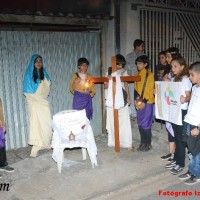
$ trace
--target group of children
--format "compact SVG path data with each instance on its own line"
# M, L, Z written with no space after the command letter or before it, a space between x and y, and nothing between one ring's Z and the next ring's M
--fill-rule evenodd
M161 157L161 158L170 162L164 167L170 169L170 173L175 175L181 172L185 165L185 153L187 148L190 161L189 167L187 172L179 176L179 179L184 180L186 185L192 185L200 182L200 142L199 137L200 127L200 113L199 109L200 101L200 94L199 90L200 82L200 62L196 62L192 64L188 67L185 60L178 51L178 48L173 47L166 50L166 52L161 52L159 55L161 63L155 70L156 80L161 81L165 81L182 82L183 93L180 97L182 119L183 125L178 125L173 123L165 122L168 133L169 149L169 154Z
M141 143L137 150L140 151L148 151L152 148L151 145L151 130L153 114L154 94L154 78L153 74L149 69L149 61L148 56L144 55L140 55L135 62L138 71L137 75L141 77L141 81L136 83L133 88L129 88L127 83L121 83L121 86L126 94L124 102L118 109L119 117L119 131L120 147L126 148L131 151L133 151L132 140L132 133L130 120L130 116L129 105L132 103L136 107L137 113L137 118L139 130L141 138ZM87 71L89 64L88 60L85 58L80 58L78 61L78 73L74 73L71 80L69 85L70 91L74 94L73 101L73 109L86 109L86 113L91 113L90 111L92 107L91 104L91 98L95 95L94 84L90 83L86 91L85 89L87 81L92 77ZM106 127L108 134L108 146L115 146L114 126L113 105L111 104L107 104L106 111ZM115 76L128 76L126 68L126 62L125 58L120 54L116 54L116 64L117 70ZM109 92L112 87L109 83L104 83L104 88ZM134 100L135 101L131 102L130 91L132 89L134 92ZM111 74L107 72L106 76L112 81ZM106 95L107 103L109 100L109 95ZM92 115L87 115L90 120Z
M138 72L134 75L138 75L141 77L141 81L135 83L133 88L134 92L134 102L131 102L129 87L127 83L122 83L122 87L127 93L125 104L119 108L119 128L120 146L132 150L132 136L130 120L130 114L127 106L133 103L136 109L137 115L138 128L140 133L141 141L137 151L148 151L152 148L151 143L151 130L153 118L154 90L154 81L166 81L181 82L182 84L183 91L180 97L182 120L184 125L178 125L173 123L165 122L168 131L169 149L170 153L161 158L170 161L165 167L170 169L170 173L175 175L182 171L185 166L185 158L186 146L191 157L188 172L179 176L180 179L185 180L185 183L189 185L200 182L200 138L199 134L200 128L200 114L198 108L200 104L200 92L199 88L200 84L200 62L193 63L190 67L188 67L185 60L175 47L171 47L165 51L159 53L160 60L160 64L156 67L154 75L149 68L149 61L148 56L143 55L138 56L135 61ZM107 115L106 126L108 133L108 146L114 146L114 127L113 106L107 106ZM70 83L70 90L72 93L76 92L81 84L81 80L79 77L84 76L81 74L87 74L87 70L83 66L79 66L79 75L74 74ZM117 65L117 70L116 74L111 76L129 76L125 67L126 65L126 60L121 54L116 55ZM94 87L92 84L88 92L84 92L92 98L94 94ZM105 83L104 88L109 90L112 84ZM106 76L111 80L112 80L110 75L107 72ZM183 138L186 138L186 143L183 142ZM77 98L75 94L74 101ZM185 133L187 137L183 137ZM88 67L87 62L85 67ZM85 75L89 77L91 75Z
M169 153L161 158L170 161L165 167L169 169L171 173L175 175L182 171L185 165L185 152L187 147L190 157L190 163L188 168L188 172L179 176L180 180L185 180L186 184L191 185L200 182L200 90L200 62L196 62L188 67L184 59L175 47L173 47L159 53L159 57L160 63L155 69L154 75L149 68L149 61L148 56L144 55L138 56L135 61L137 68L137 75L141 77L141 81L135 83L133 88L129 88L127 83L121 83L121 91L124 103L119 106L119 126L120 146L133 151L132 142L132 135L130 119L129 105L133 104L136 109L137 115L138 128L140 133L141 141L137 150L146 152L152 148L151 143L151 139L152 135L151 130L153 119L154 93L154 81L170 81L182 83L183 92L180 99L183 125L178 125L173 123L165 122L168 131ZM51 128L51 115L47 99L50 88L50 78L43 67L42 57L38 55L33 55L25 74L23 84L23 90L26 97L29 108L30 128L29 144L33 145L31 157L36 157L39 150L45 148L50 148L50 142L52 133ZM78 110L85 109L87 117L90 121L93 113L92 98L95 94L94 84L89 82L92 77L88 72L89 62L86 58L79 58L77 66L79 72L73 74L69 86L69 88L73 95L73 109ZM109 84L104 82L104 88L109 90L112 85L112 76L120 77L121 76L128 76L126 68L126 59L120 54L116 54L116 62L117 70L115 74L105 74L109 79ZM106 126L108 133L108 146L114 146L114 127L113 104L107 104L107 115ZM1 170L13 171L14 169L9 167L6 161L5 152L3 154L1 151L5 151L5 148L0 148L0 171ZM0 126L5 130L3 115L1 111ZM134 101L131 103L130 90L134 90ZM49 116L49 120L43 116L44 111ZM35 127L38 127L37 135L35 131ZM37 115L38 112L42 112L40 116ZM44 127L40 127L39 124L43 124ZM2 105L0 109L2 112Z

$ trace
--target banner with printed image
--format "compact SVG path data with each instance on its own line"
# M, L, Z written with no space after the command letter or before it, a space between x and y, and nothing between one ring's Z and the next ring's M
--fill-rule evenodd
M182 125L182 114L181 109L180 96L183 94L182 89L181 82L164 82L156 81L155 84L156 89L155 102L155 114L157 119L160 119L166 121L171 122L178 125Z

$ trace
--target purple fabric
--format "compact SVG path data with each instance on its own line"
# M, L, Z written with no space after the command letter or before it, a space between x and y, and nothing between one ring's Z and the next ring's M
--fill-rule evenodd
M86 115L89 120L92 118L93 111L92 102L92 96L91 98L90 94L83 93L76 91L74 92L73 105L73 109L76 110L81 110L85 109L86 111Z
M137 117L138 125L142 127L142 128L146 130L151 128L153 119L153 104L150 104L146 103L145 106L145 108L141 110L137 110Z
M5 134L2 127L0 127L0 148L1 148L5 147L5 143L6 139L5 138Z
M166 128L170 134L174 137L175 137L174 132L172 126L172 124L166 121L165 124Z

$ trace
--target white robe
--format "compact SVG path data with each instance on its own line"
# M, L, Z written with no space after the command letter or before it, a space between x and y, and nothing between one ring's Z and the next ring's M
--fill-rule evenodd
M128 103L125 107L118 109L119 123L119 135L120 147L125 148L131 148L132 146L132 133L130 119ZM107 114L106 123L106 127L108 134L108 146L112 147L115 146L114 126L113 108L111 107L107 107ZM123 76L128 76L127 71L123 72ZM118 70L117 73L120 74L121 74L121 70ZM121 84L124 89L124 83L122 82Z
M50 83L48 80L44 79L39 85L37 90L36 93L32 94L26 93L25 94L27 100L29 112L29 119L30 125L29 142L28 140L29 145L37 146L37 147L41 149L46 148L50 148L50 143L52 135L52 122L50 109L48 99L47 99L49 94L50 88Z

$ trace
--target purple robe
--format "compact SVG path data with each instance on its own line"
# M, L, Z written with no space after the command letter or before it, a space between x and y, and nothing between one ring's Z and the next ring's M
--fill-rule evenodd
M86 115L89 120L92 119L93 110L92 103L92 96L91 98L90 94L78 92L79 91L75 91L74 93L73 104L73 109L76 110L81 110L85 109L86 111Z
M150 104L146 103L145 106L145 108L141 110L137 110L137 116L138 126L140 126L144 129L146 130L151 128L153 120L153 104Z
M5 134L2 127L0 127L0 148L1 148L5 147L5 143L6 139L5 138Z

